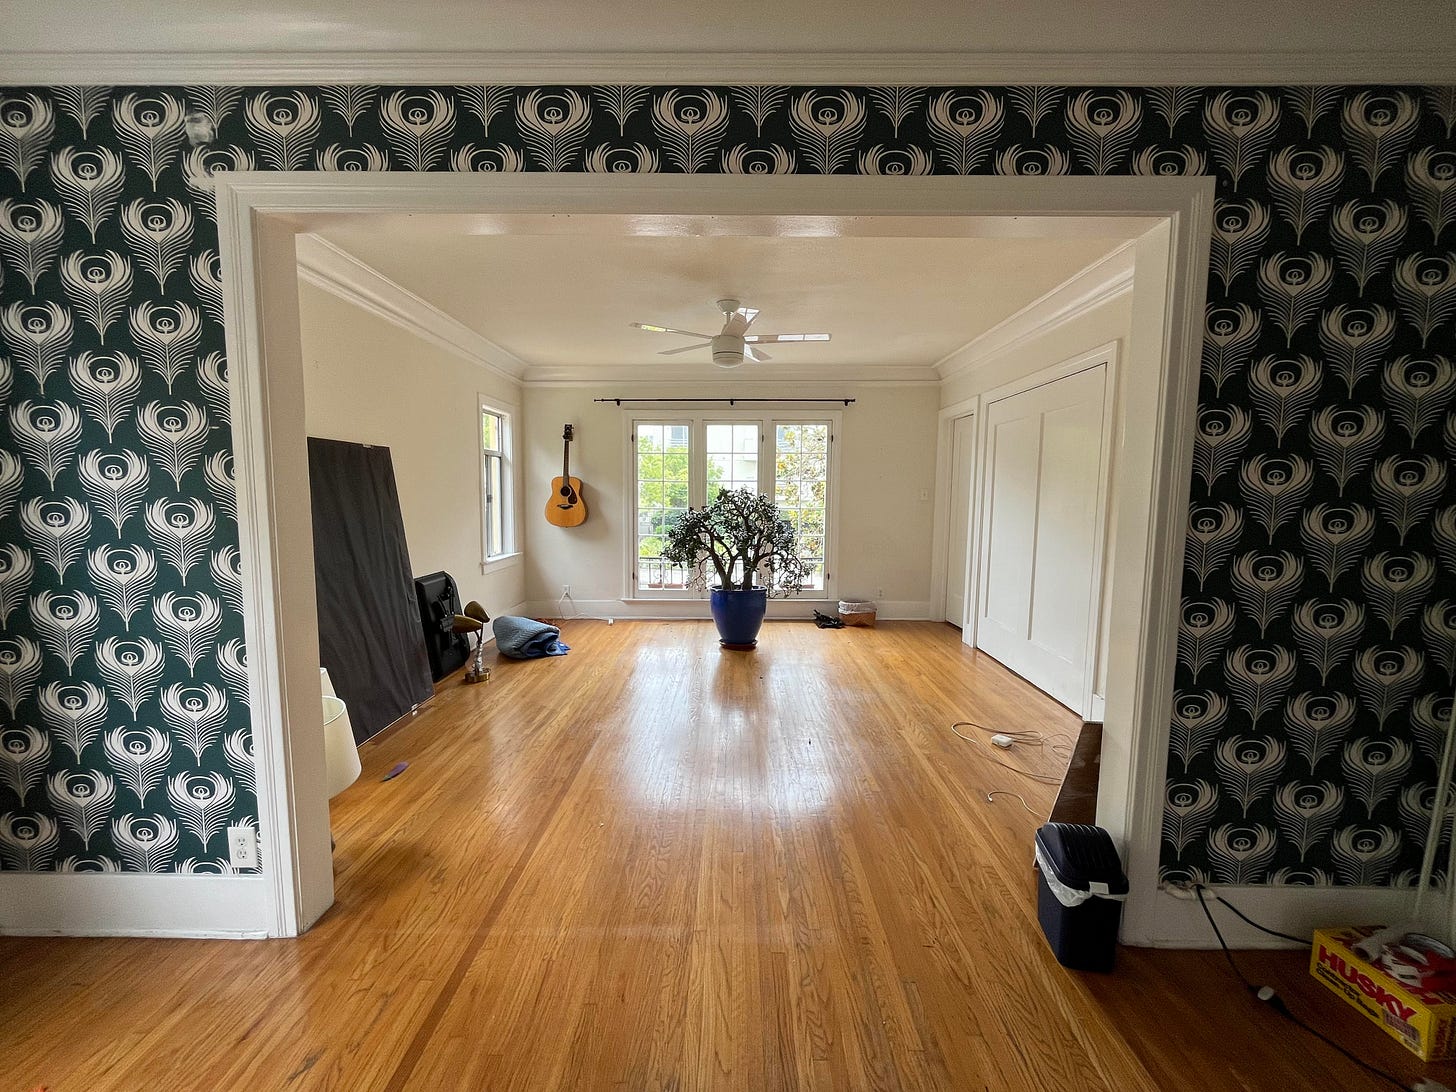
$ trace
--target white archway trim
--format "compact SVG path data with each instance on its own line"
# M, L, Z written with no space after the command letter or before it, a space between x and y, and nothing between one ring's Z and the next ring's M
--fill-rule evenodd
M1125 419L1145 423L1140 442L1120 454L1143 488L1119 514L1119 564L1136 565L1142 595L1122 597L1119 640L1110 651L1107 717L1129 725L1125 741L1104 756L1101 821L1123 844L1133 885L1123 932L1132 943L1169 943L1158 917L1157 865L1213 194L1210 178L931 178L384 174L241 174L218 175L216 190L226 316L250 680L264 863L273 904L264 928L271 935L293 935L308 928L332 902L318 682L312 539L306 480L294 238L327 215L378 212L569 213L620 216L627 233L656 234L687 216L701 229L718 218L752 217L781 235L854 230L855 218L930 217L993 218L1003 233L1038 219L1112 217L1144 225L1134 248L1138 279L1127 375L1158 376L1158 382L1129 383Z

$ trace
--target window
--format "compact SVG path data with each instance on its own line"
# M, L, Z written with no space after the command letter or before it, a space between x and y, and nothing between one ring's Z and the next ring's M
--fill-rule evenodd
M511 447L511 414L482 402L480 406L482 477L482 515L483 561L487 563L514 553L514 507Z
M661 550L666 529L679 512L708 503L723 489L749 488L772 497L799 533L801 553L810 564L810 576L802 592L813 598L829 598L832 532L831 451L837 417L809 420L738 412L637 418L630 422L630 446L634 486L634 540L630 546L629 597L692 597L705 593L685 586L692 573L662 561Z
M635 440L636 516L637 576L639 587L654 590L683 589L687 574L681 567L670 565L660 557L665 532L673 517L687 509L690 499L690 442L692 426L689 422L643 422L637 426Z
M811 576L804 586L821 590L825 588L826 526L828 482L828 456L830 431L828 423L778 423L775 428L774 493L776 503L798 532L801 555L809 564Z

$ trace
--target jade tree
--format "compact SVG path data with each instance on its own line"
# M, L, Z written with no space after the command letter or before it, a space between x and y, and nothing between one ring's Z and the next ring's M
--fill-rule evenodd
M669 526L660 556L666 561L694 571L689 583L695 586L709 586L709 579L716 576L717 586L725 590L749 591L760 587L786 594L799 591L810 576L810 566L800 557L797 531L791 521L783 517L771 499L748 489L722 490L703 508L689 509L676 517Z

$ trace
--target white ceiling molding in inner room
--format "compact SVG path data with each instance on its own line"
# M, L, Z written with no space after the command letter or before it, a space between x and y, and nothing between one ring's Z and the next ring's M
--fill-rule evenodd
M1262 0L1233 0L1214 6L1195 0L1087 0L1072 17L1058 0L916 0L890 7L870 0L846 0L834 7L758 0L730 0L680 17L653 0L633 0L583 7L568 0L510 0L485 7L462 0L407 6L381 0L278 0L263 19L249 0L214 0L203 13L187 0L121 0L107 5L106 37L97 35L95 4L87 0L53 0L9 12L0 66L5 83L190 83L275 84L344 82L433 83L785 83L932 84L1077 83L1081 84L1442 83L1456 78L1456 15L1447 0L1392 0L1384 4L1271 5Z
M520 381L525 370L524 362L406 288L315 234L305 233L297 236L296 247L300 280L329 292L452 353L510 380Z
M481 359L528 384L700 381L937 383L944 377L938 368L1009 317L1058 290L1123 246L1130 233L1122 223L1097 227L1061 219L1057 238L1025 238L1008 227L924 222L913 236L883 223L860 222L854 236L812 231L777 236L771 223L719 217L712 226L674 222L643 230L641 225L555 216L549 225L525 215L508 219L436 214L342 216L299 241L300 275L469 356ZM710 350L663 354L694 339L671 340L632 324L716 334L726 322L713 300L737 299L758 312L754 333L832 332L832 341L786 341L773 344L766 360L726 370L714 366Z

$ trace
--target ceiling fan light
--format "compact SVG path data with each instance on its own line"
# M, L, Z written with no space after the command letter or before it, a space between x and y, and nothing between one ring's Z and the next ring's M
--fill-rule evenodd
M734 368L740 366L744 359L744 337L725 334L721 334L712 338L711 342L712 352L712 358L715 365L722 368Z

